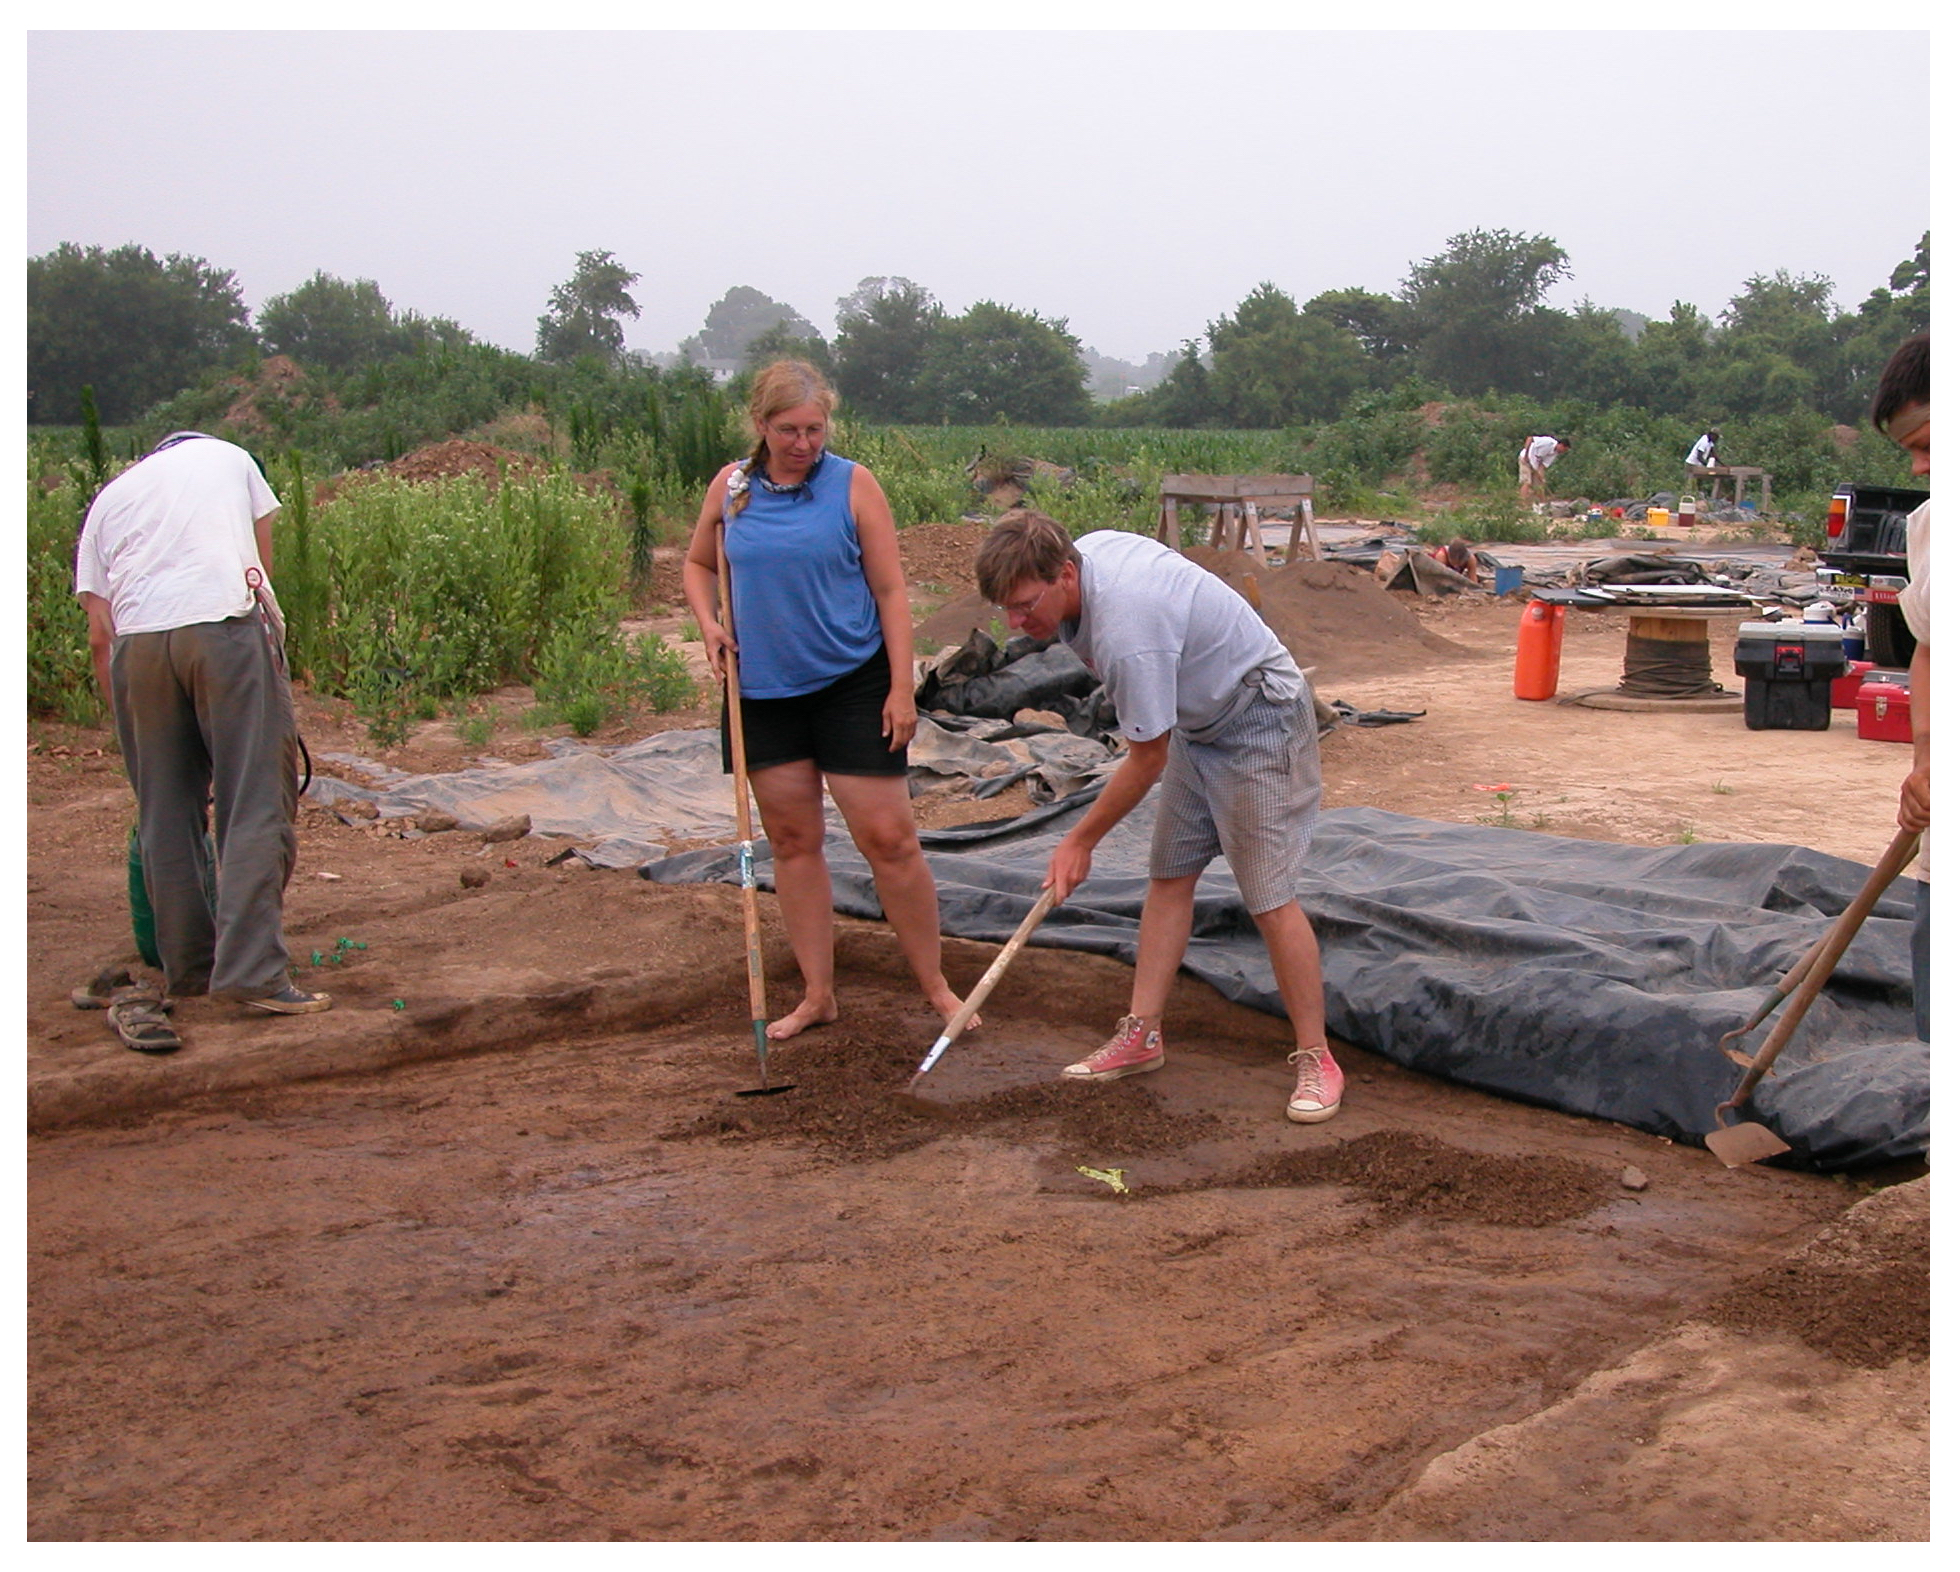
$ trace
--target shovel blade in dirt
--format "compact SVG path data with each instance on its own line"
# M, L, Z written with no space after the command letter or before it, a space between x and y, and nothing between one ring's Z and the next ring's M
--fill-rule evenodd
M738 1091L737 1097L754 1097L775 1095L795 1089L795 1083L771 1083L768 1077L766 1023L759 1015L752 1023L756 1047L759 1083L756 1087Z
M910 1097L921 1078L929 1072L982 1005L1030 935L1056 903L1057 893L1053 886L1044 887L1039 897L961 1007L947 1023L941 1035L936 1039L901 1095Z
M1730 1169L1765 1160L1791 1150L1789 1145L1764 1126L1753 1122L1745 1122L1729 1126L1723 1126L1709 1132L1704 1138L1706 1148Z

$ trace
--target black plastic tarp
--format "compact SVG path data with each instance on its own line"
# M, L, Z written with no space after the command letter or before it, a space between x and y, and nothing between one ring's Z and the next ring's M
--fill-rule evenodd
M1766 1000L1774 984L1856 895L1870 869L1802 847L1726 842L1647 848L1424 820L1363 807L1323 813L1299 895L1322 945L1331 1033L1414 1069L1486 1091L1698 1143L1742 1072L1715 1045ZM1902 878L1880 902L1748 1110L1793 1146L1792 1162L1839 1170L1924 1154L1929 1136L1929 1055L1913 1037L1908 946L1915 884ZM1091 793L1005 823L923 833L947 933L1003 942L1034 901L1049 853ZM1147 800L1099 846L1092 875L1029 941L1134 959L1153 803ZM1202 879L1186 968L1233 1000L1278 1016L1284 1013L1259 936L1222 861ZM867 868L846 838L828 845L838 910L864 918L880 915ZM644 876L669 883L738 880L733 850L711 849L645 865ZM773 888L766 854L757 878ZM1752 1052L1768 1027L1742 1041Z

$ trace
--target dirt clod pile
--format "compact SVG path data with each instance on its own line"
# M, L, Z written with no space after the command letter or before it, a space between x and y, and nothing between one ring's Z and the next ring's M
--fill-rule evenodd
M793 1073L780 1069L772 1080L793 1079L796 1089L780 1096L739 1100L668 1133L668 1139L707 1138L741 1142L787 1137L801 1138L837 1156L888 1158L946 1136L996 1126L1040 1126L1073 1148L1118 1154L1126 1160L1180 1150L1217 1132L1219 1122L1209 1116L1172 1113L1141 1083L1087 1087L1058 1080L1008 1089L969 1101L938 1101L930 1084L919 1097L901 1096L925 1050L913 1018L874 1010L858 1016L853 1025L823 1029L821 1054L796 1054ZM772 1061L780 1067L792 1061L787 1053Z
M1709 1318L1721 1325L1744 1331L1784 1330L1846 1364L1875 1369L1901 1358L1927 1358L1930 1346L1930 1179L1924 1178L1889 1188L1857 1204L1802 1251L1737 1286L1714 1305Z
M1392 674L1468 657L1463 647L1425 629L1411 610L1387 591L1371 573L1351 564L1302 560L1272 569L1245 554L1194 546L1184 554L1231 584L1255 604L1303 670L1312 669L1320 680Z
M409 480L434 480L474 474L482 477L494 489L505 473L540 473L545 467L540 460L484 443L460 439L452 439L415 450L385 466L385 473Z
M1474 1153L1416 1132L1377 1131L1346 1142L1274 1154L1219 1177L1189 1180L1163 1188L1163 1193L1199 1189L1339 1185L1356 1190L1375 1206L1384 1223L1419 1216L1434 1220L1468 1221L1516 1227L1539 1227L1585 1215L1611 1198L1611 1177L1581 1162L1549 1156L1529 1159Z

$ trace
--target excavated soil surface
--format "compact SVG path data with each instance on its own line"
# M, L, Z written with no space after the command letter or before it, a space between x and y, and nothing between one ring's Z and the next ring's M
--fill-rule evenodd
M1095 1088L1056 1079L1123 1012L1129 972L1114 961L1031 946L912 1100L899 1095L936 1030L882 925L839 921L843 1021L772 1050L768 1075L793 1090L757 1098L738 891L665 887L550 860L564 842L397 835L305 809L287 928L305 982L336 993L330 1014L273 1021L200 999L178 1005L184 1050L157 1060L126 1052L66 994L104 960L134 961L121 887L130 798L105 732L34 726L27 764L28 1535L35 1540L1914 1540L1928 1535L1927 1179L1894 1172L1847 1182L1762 1167L1727 1171L1702 1151L1429 1080L1350 1047L1344 1111L1321 1126L1285 1122L1287 1030L1186 980L1173 998L1162 1071ZM1360 707L1426 712L1420 721L1326 739L1327 801L1650 845L1693 837L1801 841L1869 862L1885 844L1905 750L1859 742L1843 716L1828 733L1746 733L1738 716L1616 714L1509 697L1515 604L1415 604L1380 592L1419 635L1321 688ZM463 746L447 721L379 753L341 707L301 696L310 743L416 771L537 753L512 690L488 745ZM1568 689L1613 679L1625 623L1573 619L1564 654ZM771 898L762 901L771 1000L787 1000L795 975ZM1331 610L1365 594L1308 585L1316 637L1344 644ZM948 975L968 989L996 950L949 940ZM977 530L947 525L932 541L942 589ZM618 738L713 716L633 717Z

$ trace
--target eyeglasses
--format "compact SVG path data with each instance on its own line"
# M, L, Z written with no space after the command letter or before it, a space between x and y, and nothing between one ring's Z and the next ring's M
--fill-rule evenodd
M995 603L995 609L1009 616L1028 617L1056 586L1059 580L1047 584L1036 594L1017 602Z

